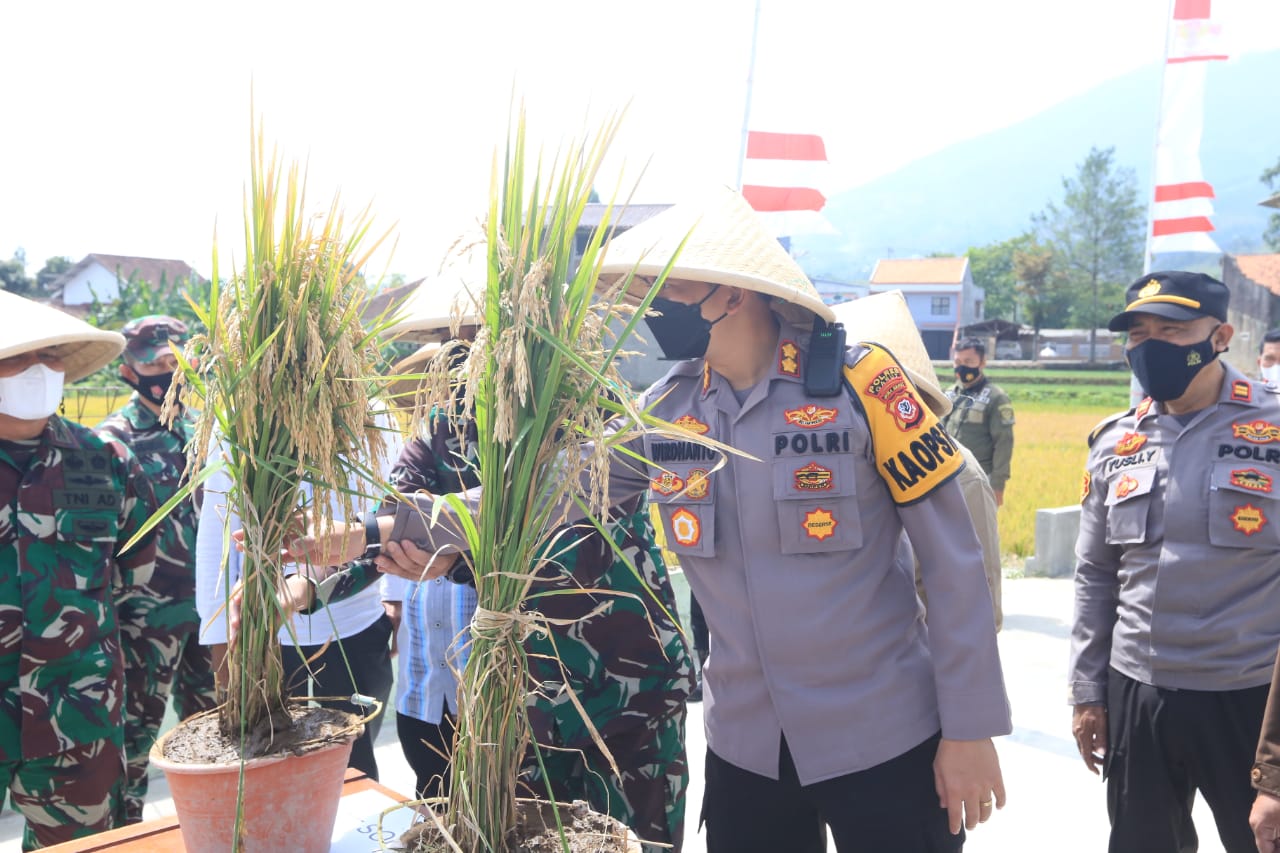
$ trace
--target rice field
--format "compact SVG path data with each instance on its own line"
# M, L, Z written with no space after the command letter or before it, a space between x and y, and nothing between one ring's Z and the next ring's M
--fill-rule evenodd
M125 385L113 386L71 386L65 389L62 415L87 427L96 427L98 423L125 403L131 394L131 389Z
M999 516L1000 539L1006 567L1013 561L1020 566L1022 559L1035 552L1035 514L1037 509L1071 505L1079 501L1083 468L1087 453L1086 439L1090 431L1101 419L1125 406L1068 407L1030 403L1020 404L1014 400L1017 418L1011 480L1007 486Z

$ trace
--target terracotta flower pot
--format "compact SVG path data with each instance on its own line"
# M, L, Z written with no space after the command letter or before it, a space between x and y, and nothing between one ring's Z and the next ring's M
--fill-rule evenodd
M343 785L344 777L355 734L345 739L299 755L287 755L250 759L244 766L242 853L294 851L298 853L328 853ZM225 853L233 849L240 773L239 764L182 764L167 759L162 755L168 732L157 741L150 752L150 762L165 771L187 853Z

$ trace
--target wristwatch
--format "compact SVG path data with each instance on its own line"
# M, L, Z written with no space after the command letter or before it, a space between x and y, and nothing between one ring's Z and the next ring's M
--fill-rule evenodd
M381 532L378 523L378 516L374 511L368 511L361 516L365 533L365 550L360 558L366 560L375 558L380 554L382 546L381 541Z

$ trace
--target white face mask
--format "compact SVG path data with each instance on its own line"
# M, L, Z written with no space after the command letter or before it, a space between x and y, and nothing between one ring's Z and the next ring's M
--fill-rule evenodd
M1274 384L1280 385L1280 362L1261 369L1261 375L1264 380Z
M49 417L56 412L63 395L64 372L54 370L39 362L13 376L0 378L0 414L23 420L35 420Z

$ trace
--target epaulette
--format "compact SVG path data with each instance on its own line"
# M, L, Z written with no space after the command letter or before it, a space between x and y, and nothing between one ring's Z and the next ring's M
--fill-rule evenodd
M1108 427L1122 418L1129 416L1135 413L1137 407L1131 407L1128 411L1115 413L1103 419L1090 433L1088 437L1088 446L1091 448L1099 435Z

